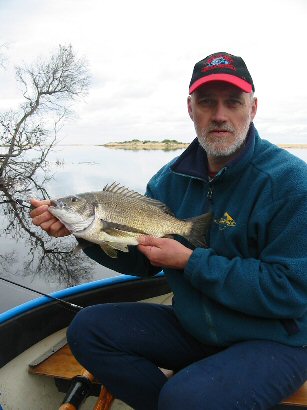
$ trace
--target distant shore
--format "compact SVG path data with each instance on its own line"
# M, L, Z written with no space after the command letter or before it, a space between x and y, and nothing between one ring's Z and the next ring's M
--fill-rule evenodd
M190 144L188 143L179 142L175 140L154 141L150 141L130 140L132 141L116 142L112 142L104 144L98 145L108 148L116 149L139 150L169 150L184 149ZM282 148L289 149L307 149L307 144L301 144L284 143L280 144L275 144Z
M185 143L179 142L175 140L151 141L147 140L143 141L139 140L130 140L132 141L116 142L112 142L101 145L107 148L119 149L140 150L170 150L183 149L187 147L190 143Z
M111 142L104 144L58 144L58 146L84 147L87 146L96 146L109 148L114 149L140 150L172 150L183 149L187 148L190 143L185 143L174 140L154 141L150 141L130 140L132 141L116 142ZM307 144L295 143L275 143L275 145L285 149L307 149ZM8 145L4 145L0 144L0 147L8 148Z
M297 149L307 149L307 144L275 144L282 148Z

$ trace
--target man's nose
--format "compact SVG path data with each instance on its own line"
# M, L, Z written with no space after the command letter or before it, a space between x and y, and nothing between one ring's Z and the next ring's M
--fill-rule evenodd
M221 102L217 102L214 107L212 120L218 122L222 122L227 121L228 117L227 116L227 107Z

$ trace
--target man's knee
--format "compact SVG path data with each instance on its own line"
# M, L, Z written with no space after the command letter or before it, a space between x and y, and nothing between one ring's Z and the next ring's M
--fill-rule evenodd
M89 312L93 307L83 308L80 312L79 311L72 321L69 326L67 330L67 340L70 347L73 353L85 339L84 337L90 329L90 322L89 318L90 316Z
M75 316L68 328L67 333L67 340L74 354L83 348L87 351L98 347L102 349L105 345L111 344L116 337L118 330L118 304L104 304L91 306L83 309Z

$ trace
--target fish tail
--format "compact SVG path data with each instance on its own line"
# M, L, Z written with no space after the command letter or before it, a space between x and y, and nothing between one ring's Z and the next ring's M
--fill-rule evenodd
M183 236L194 246L197 247L205 247L207 246L205 238L205 236L208 231L212 221L212 217L213 217L212 213L207 213L199 216L187 219L186 222L189 222L191 224L191 228L189 234Z

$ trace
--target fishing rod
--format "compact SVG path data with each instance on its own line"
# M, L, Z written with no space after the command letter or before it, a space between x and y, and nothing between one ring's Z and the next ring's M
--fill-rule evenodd
M75 312L79 311L84 308L83 307L64 300L39 291L17 283L8 279L1 277L0 276L0 280L7 282L14 285L33 292L46 297L54 301L56 301L63 305L64 308L70 311Z
M17 200L12 200L12 202L14 202L21 206L30 210L33 210L34 208L29 202L28 200L16 199Z
M39 291L34 289L7 279L0 276L1 280L19 287L30 291L46 297L54 301L56 301L60 303L63 307L70 311L75 312L80 310L84 308L83 307L64 300ZM28 200L16 199L18 200L11 200L11 202L14 202L30 210L34 209L31 204L30 205Z

